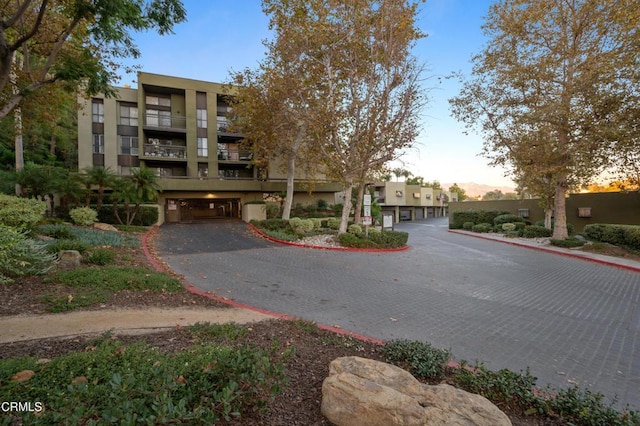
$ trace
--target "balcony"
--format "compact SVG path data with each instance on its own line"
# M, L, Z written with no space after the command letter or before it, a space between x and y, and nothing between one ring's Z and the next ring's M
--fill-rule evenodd
M144 116L144 124L143 126L144 130L157 132L178 134L182 135L186 134L186 117L184 116L171 115L169 111L157 110L147 110Z
M143 158L161 159L174 160L186 160L186 146L175 145L161 144L143 144Z
M247 162L251 160L253 155L252 151L248 150L244 150L237 148L230 148L218 147L218 160L223 161L240 161Z
M240 138L243 136L240 133L234 132L230 130L230 124L227 118L218 116L217 119L217 127L218 135L223 137Z

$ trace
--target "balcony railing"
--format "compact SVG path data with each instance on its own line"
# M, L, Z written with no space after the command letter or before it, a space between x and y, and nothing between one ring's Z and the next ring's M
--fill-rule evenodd
M235 161L250 161L252 158L252 152L249 150L243 150L236 148L230 148L226 149L222 148L218 148L218 160Z
M175 115L165 114L164 113L169 111L147 111L144 116L145 120L144 124L146 127L150 127L162 129L175 129L186 130L186 116L179 116Z
M172 159L172 158L179 159L186 159L186 146L174 145L145 144L144 144L144 156L147 157L165 158Z

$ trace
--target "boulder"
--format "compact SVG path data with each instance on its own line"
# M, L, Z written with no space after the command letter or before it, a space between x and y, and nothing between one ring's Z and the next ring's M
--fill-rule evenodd
M82 258L80 254L77 250L61 250L58 254L59 260L57 266L61 269L70 269L79 267L81 263Z
M494 426L511 425L509 418L486 398L443 384L434 386L422 384L409 373L393 365L358 357L343 357L335 360L330 364L329 375L323 382L321 411L329 421L339 426L345 425L354 426L365 425L369 426L416 425L463 425Z
M96 230L97 229L105 231L111 231L118 232L118 229L112 225L104 223L94 223L93 226Z

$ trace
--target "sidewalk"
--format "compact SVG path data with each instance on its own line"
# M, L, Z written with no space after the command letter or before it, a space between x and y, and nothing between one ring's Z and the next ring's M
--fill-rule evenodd
M553 246L547 243L543 243L536 239L510 238L504 236L500 234L486 233L478 233L470 231L456 230L449 229L448 232L489 240L497 241L503 243L537 250L585 260L634 271L640 273L640 262L628 259L588 252L576 249L571 249Z

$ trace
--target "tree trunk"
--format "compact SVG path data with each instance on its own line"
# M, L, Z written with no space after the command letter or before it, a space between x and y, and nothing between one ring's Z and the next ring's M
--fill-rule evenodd
M356 205L354 215L354 222L358 224L361 223L362 211L363 202L363 198L365 190L366 183L363 181L364 182L358 184L358 194L356 200Z
M566 220L566 199L565 197L567 189L566 178L564 175L560 175L556 183L554 206L554 228L552 237L555 239L566 239L568 235Z
M546 207L544 211L544 227L550 229L552 228L552 226L553 208Z
M352 204L351 199L351 194L354 186L352 180L348 180L345 190L345 194L340 226L338 232L340 234L347 232L348 222L351 208Z
M287 164L287 186L286 195L282 215L282 219L286 220L290 219L290 215L293 201L294 191L295 160L295 156L292 152L288 157Z
M23 138L23 132L21 108L16 105L14 112L14 121L15 165L15 172L18 173L24 169ZM16 81L17 77L14 69L12 66L10 73L11 73L10 78L12 86L12 92L14 96L19 94ZM16 196L22 196L23 190L20 184L16 182L15 189ZM16 63L17 62L16 55L13 55L12 60L13 66L19 66L21 69L21 65Z

